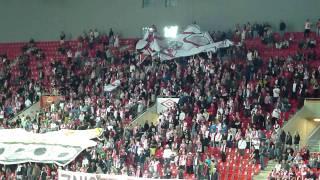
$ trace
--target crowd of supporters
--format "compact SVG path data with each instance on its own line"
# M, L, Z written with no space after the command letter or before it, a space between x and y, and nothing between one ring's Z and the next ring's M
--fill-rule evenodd
M304 148L300 150L296 150L296 151L289 147L277 158L277 162L274 168L270 174L269 177L271 180L276 179L318 179L319 177L318 171L320 167L320 154L318 153L310 153L308 149Z
M60 36L60 47L56 50L67 58L66 62L54 61L50 64L52 68L50 86L46 85L47 77L42 62L47 56L32 39L23 49L23 54L12 62L2 56L1 87L2 96L1 107L1 127L6 128L23 128L39 133L60 129L85 129L99 127L104 129L102 140L98 140L98 145L85 151L75 160L63 169L91 173L118 174L148 178L181 178L185 177L218 179L220 175L218 164L225 163L228 156L228 149L237 149L238 156L245 156L246 152L250 153L249 159L252 164L259 164L262 170L266 165L266 159L275 159L279 162L269 178L293 177L297 170L309 164L309 168L319 168L319 155L310 157L307 149L299 151L300 138L298 133L292 135L281 130L281 125L285 119L284 114L290 111L293 102L297 102L301 108L304 97L319 97L320 68L309 66L308 62L312 59L317 59L316 54L310 58L298 53L292 57L273 57L264 60L256 49L247 49L245 44L246 38L260 38L265 44L274 43L271 26L255 24L252 28L249 22L242 29L238 26L231 36L242 41L242 45L220 50L215 55L201 54L191 57L162 62L157 59L148 58L142 62L134 53L127 52L119 58L112 55L111 46L119 47L119 39L111 30L108 36L100 35L96 29L78 38L78 48L73 51L66 40L63 32ZM5 179L37 179L56 178L58 166L34 163L28 163L15 166L0 166L1 177ZM134 117L155 102L157 96L182 97L184 101L161 113L157 124L149 123L131 128L125 127ZM33 118L22 116L13 121L9 119L39 99L44 92L49 93L58 93L66 98L37 113ZM28 67L28 61L33 57L37 58L37 64L41 74L38 81L28 79L31 71ZM11 75L13 64L18 64L21 74L16 78ZM212 33L214 40L227 39L226 33ZM113 91L108 91L106 87L119 81L119 87ZM219 149L219 156L208 153L211 148ZM306 168L301 175L306 176L312 172ZM306 44L310 44L311 39L305 38Z

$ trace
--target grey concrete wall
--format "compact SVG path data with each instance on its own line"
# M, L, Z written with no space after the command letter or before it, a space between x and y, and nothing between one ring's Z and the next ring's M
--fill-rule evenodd
M320 116L320 110L319 112L320 106L320 101L311 101L305 100L304 105L304 107L300 110L287 122L283 128L283 130L287 132L289 131L293 137L296 131L297 132L299 133L301 139L300 146L301 147L305 146L308 143L308 139L312 132L318 127L319 127L320 123L318 122L313 121L314 118L319 118Z
M195 21L205 30L216 29L224 30L231 27L236 23L244 23L248 21L267 21L278 26L279 20L282 19L288 22L288 28L293 31L302 31L305 19L309 18L314 21L320 17L319 13L320 4L320 0L177 0L178 3L176 7L165 8L164 0L159 0L156 4L146 8L142 8L142 0L0 0L0 42L17 41L25 41L32 37L38 40L51 40L58 39L59 31L63 30L74 37L86 30L93 28L103 29L108 30L111 26L125 37L139 37L141 33L141 28L155 23L161 30L164 25L178 25L182 27L187 25Z

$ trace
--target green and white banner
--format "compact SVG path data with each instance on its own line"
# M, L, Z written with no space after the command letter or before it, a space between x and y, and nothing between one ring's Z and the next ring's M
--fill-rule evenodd
M46 133L44 134L39 134L28 132L23 129L5 129L0 131L0 164L4 164L6 165L13 164L17 164L29 162L54 163L60 166L65 166L76 158L84 149L95 146L96 142L90 139L99 137L102 133L102 129L82 130L64 130Z

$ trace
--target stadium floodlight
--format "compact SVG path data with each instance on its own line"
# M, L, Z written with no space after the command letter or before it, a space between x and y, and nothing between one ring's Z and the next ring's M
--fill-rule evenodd
M164 29L164 37L169 38L176 38L178 31L178 26L165 26Z
M315 123L316 122L320 122L320 118L314 118Z

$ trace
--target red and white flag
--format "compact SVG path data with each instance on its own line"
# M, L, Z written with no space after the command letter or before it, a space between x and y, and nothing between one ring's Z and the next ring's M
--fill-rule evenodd
M158 35L157 31L148 31L143 39L139 40L136 46L136 50L140 51L143 54L153 56L159 56L161 60L170 60L175 58L195 55L204 52L216 52L218 48L223 48L232 46L234 44L230 40L226 40L218 42L214 42L210 36L207 32L201 32L198 25L193 24L188 26L184 31L178 34L176 38L164 38Z

